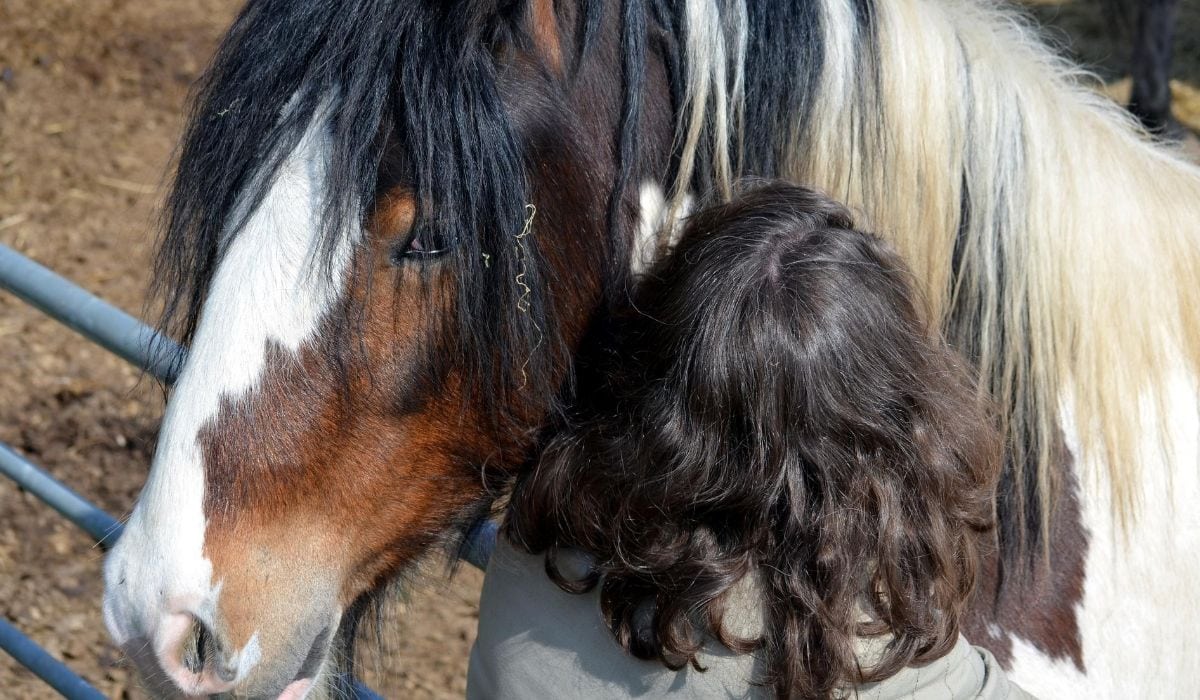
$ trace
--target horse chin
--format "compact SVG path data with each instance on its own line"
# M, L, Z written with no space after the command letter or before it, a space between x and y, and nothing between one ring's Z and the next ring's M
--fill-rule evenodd
M277 700L304 700L309 697L311 692L315 686L314 678L304 678L291 682L279 696Z
M315 645L300 675L285 688L277 700L341 700L359 697L355 684L351 664L354 654L354 639L357 626L357 615L353 612L343 616L331 643L324 644L320 649Z
M336 643L325 651L311 675L299 677L286 687L282 693L278 696L278 700L331 700L357 697L353 691L352 678L348 668L343 668L340 661L351 657L337 651L338 644Z

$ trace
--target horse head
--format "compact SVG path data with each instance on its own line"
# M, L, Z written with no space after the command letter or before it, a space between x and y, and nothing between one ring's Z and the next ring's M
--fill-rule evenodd
M570 367L570 356L593 311L623 272L636 209L621 183L664 169L664 158L636 161L619 147L622 132L621 43L612 39L613 15L550 2L251 2L236 22L201 86L180 156L157 272L166 307L166 327L191 346L168 405L148 483L106 568L105 619L115 638L163 682L163 693L303 696L324 675L336 644L347 637L363 600L486 509L489 479L521 464ZM640 126L670 138L669 110L647 111Z

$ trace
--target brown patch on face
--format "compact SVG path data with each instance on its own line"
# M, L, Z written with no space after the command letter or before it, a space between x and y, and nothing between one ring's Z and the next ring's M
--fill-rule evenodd
M1024 571L1001 573L999 549L994 543L984 554L977 585L969 610L963 621L963 632L970 641L991 651L1005 669L1011 668L1014 635L1027 641L1051 658L1069 660L1081 671L1085 670L1077 611L1083 597L1089 536L1082 522L1078 480L1073 467L1074 460L1069 450L1060 446L1061 486L1057 500L1053 505L1047 557L1036 555Z
M217 529L210 520L204 551L213 563L214 580L220 587L215 633L222 647L228 650L243 648L256 633L260 649L271 650L274 657L295 662L304 659L313 640L336 624L338 568L338 544L318 527L318 514L310 511L308 504L296 503L294 508L277 508L271 511L279 517L275 520L247 512L248 517L225 519Z
M563 52L557 16L555 9L555 0L531 0L529 7L532 39L550 68L556 73L561 75L564 69L563 58Z
M410 192L402 188L395 188L380 196L367 228L372 234L372 240L376 242L375 249L376 255L381 252L381 244L385 245L390 240L398 239L406 235L414 223L416 211L415 202Z
M471 411L464 412L459 383L453 373L430 380L426 371L437 346L436 327L431 321L449 312L451 282L433 266L391 265L390 249L407 234L412 221L412 198L395 192L382 198L370 224L370 244L358 251L349 277L347 297L331 315L352 320L341 324L326 318L314 340L297 353L268 347L265 376L251 395L223 403L217 419L199 435L206 471L205 514L207 523L204 553L212 561L214 582L222 582L217 632L227 646L242 647L256 631L266 654L279 656L278 649L307 636L308 643L330 620L324 619L424 552L452 522L480 498L482 486L475 467L494 452L495 441L474 428L481 423ZM305 648L288 652L304 656Z

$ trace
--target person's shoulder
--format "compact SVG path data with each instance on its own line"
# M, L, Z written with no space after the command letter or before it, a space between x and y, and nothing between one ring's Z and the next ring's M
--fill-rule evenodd
M948 697L958 700L976 699L981 700L1035 700L1033 696L1008 679L995 657L988 650L970 645L961 635L952 650L944 656L927 664L910 666L882 681L862 685L846 693L843 697L868 700L944 700Z
M501 535L486 572L480 605L478 631L468 667L468 700L489 700L493 698L560 698L619 699L637 697L694 700L713 698L744 698L764 700L771 695L751 681L758 673L755 656L734 654L715 643L702 650L699 660L704 672L688 666L675 672L659 662L635 659L616 643L601 614L598 588L583 594L566 593L546 576L543 556L521 551ZM587 555L569 551L559 564L580 574L586 572Z

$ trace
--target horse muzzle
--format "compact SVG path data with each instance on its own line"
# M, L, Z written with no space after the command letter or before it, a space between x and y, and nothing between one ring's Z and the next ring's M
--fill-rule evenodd
M204 562L176 561L180 553L146 543L137 531L128 530L105 564L104 620L113 638L135 665L148 691L156 698L180 698L230 694L236 697L299 699L308 696L325 663L342 614L328 586L291 585L249 598L246 589L266 576L263 572L248 573L246 582L226 578L211 584L211 568Z

